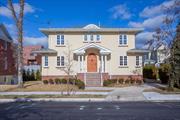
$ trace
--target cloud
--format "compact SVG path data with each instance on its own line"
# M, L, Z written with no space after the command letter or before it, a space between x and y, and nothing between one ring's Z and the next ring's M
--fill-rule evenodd
M141 23L142 22L136 22L130 21L128 24L129 26L134 27L142 27L146 29L147 30L153 30L159 27L163 24L163 22L165 15L160 15L158 16L146 19Z
M153 17L159 15L163 13L163 9L164 7L168 7L173 5L175 0L170 0L172 1L166 1L159 5L155 6L149 6L145 7L143 11L139 14L141 18L142 17L146 17L144 18Z
M1 8L0 6L0 15L7 17L10 17L8 18L12 17L12 15L11 11L7 8L8 6L7 4L7 7L2 6ZM24 10L24 14L30 13L34 13L35 12L35 8L29 4L27 3L25 3ZM17 3L13 3L14 8L17 14L19 12L20 8L19 4Z
M46 47L47 47L47 38L45 37L30 37L26 36L25 35L23 44L26 45L42 45Z
M146 31L146 32L139 33L136 37L136 46L137 48L141 48L141 47L145 46L146 41L147 41L153 38L153 36L154 32L150 32Z
M128 23L129 26L139 28L143 27L143 24L139 22L135 22L131 21Z
M113 7L108 11L112 12L112 18L115 19L130 19L132 15L131 14L128 9L126 5L118 5Z

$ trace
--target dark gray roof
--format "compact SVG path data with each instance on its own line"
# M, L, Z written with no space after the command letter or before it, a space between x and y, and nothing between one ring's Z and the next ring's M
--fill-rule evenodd
M58 52L56 50L45 48L42 49L33 51L32 52L32 53L43 54L52 54L50 53L55 54Z
M12 42L12 39L9 33L6 28L3 24L0 24L0 39L5 41Z
M141 53L141 54L145 53L149 53L151 51L147 49L138 49L134 48L136 49L131 49L126 52L129 53Z
M145 29L139 28L108 28L92 29L76 28L40 28L39 30L45 34L47 35L51 33L55 33L68 32L118 32L116 33L123 32L132 33L136 34L143 31Z

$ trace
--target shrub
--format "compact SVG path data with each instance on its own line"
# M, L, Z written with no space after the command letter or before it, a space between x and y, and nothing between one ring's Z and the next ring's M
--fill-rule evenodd
M51 78L49 81L50 84L54 84L54 82Z
M48 80L43 80L43 84L48 84Z
M67 84L67 80L63 78L63 79L60 80L60 83L63 84Z
M130 83L133 84L135 84L137 80L135 79L130 79Z
M136 79L136 83L140 85L143 84L143 80Z
M78 79L76 80L75 81L75 85L78 86L79 89L85 89L85 85L84 82Z
M161 83L166 84L167 84L169 79L169 75L170 65L168 64L161 64L160 68L159 69L159 77L161 81Z
M156 72L157 70L155 66L151 65L148 65L144 67L143 70L143 78L154 79L156 79Z
M125 84L130 84L131 83L131 79L126 79L125 82Z
M55 81L55 84L60 84L60 80L61 79L57 78L53 81Z
M123 84L124 83L124 79L121 78L118 80L120 84Z
M36 73L36 80L41 80L41 75L40 70L37 70Z
M104 80L103 85L104 86L108 86L112 84L117 84L118 80L116 79L107 79L109 80Z

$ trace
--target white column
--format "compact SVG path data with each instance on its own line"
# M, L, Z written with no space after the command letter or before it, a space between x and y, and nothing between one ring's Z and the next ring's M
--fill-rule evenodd
M82 68L82 72L84 72L84 55L82 55L81 58L82 62L81 67Z
M104 72L104 64L103 55L101 55L101 72Z
M107 59L107 55L105 55L104 58L104 72L108 72L106 70L107 66L106 68L107 62L106 64Z
M81 71L81 64L80 59L80 55L78 55L78 59L79 69L79 74Z

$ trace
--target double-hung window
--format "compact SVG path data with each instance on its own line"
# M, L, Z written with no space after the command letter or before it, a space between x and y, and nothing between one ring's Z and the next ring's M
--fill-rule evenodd
M120 56L120 66L127 66L128 62L127 56Z
M47 67L48 67L48 56L45 56L44 59L44 66Z
M90 41L94 41L94 37L92 33L90 36Z
M120 66L123 66L123 56L120 56Z
M124 56L124 66L127 66L127 56Z
M119 34L119 45L127 45L127 35L125 35L121 34L120 36Z
M64 56L57 56L57 66L59 67L63 67L65 65Z
M136 56L136 66L139 66L140 64L140 60L139 56Z
M100 41L100 35L98 33L96 36L96 41Z
M88 35L86 33L84 36L84 41L87 42L88 40Z
M57 35L57 45L64 45L64 35Z

